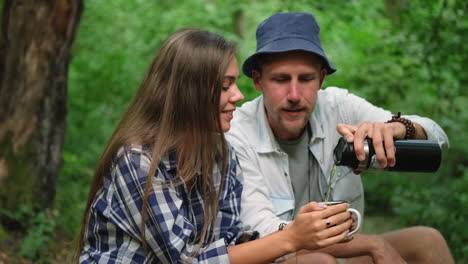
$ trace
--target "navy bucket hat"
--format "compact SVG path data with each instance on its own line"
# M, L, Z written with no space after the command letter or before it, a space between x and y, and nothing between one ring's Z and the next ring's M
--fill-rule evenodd
M252 70L256 68L259 54L284 52L298 50L308 51L317 55L322 59L328 75L333 74L336 70L335 66L330 62L322 48L319 36L320 29L315 19L311 14L299 12L293 12L289 13L277 13L264 20L258 27L256 33L257 47L256 52L245 60L242 67L243 73L249 77L252 77Z

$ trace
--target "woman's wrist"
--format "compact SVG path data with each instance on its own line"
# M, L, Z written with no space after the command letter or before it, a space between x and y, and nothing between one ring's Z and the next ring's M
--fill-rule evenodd
M295 252L301 249L298 244L298 241L296 237L289 227L290 227L290 223L283 227L285 228L283 230L276 232L282 237L280 241L284 241L285 250L289 253L288 254Z

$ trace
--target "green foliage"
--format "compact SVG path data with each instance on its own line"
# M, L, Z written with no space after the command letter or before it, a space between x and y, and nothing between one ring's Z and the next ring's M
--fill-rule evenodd
M43 211L36 213L29 206L21 205L15 211L2 209L1 208L0 213L2 218L8 218L10 222L13 222L21 226L21 230L26 230L25 234L21 236L21 241L19 250L16 255L20 257L25 257L29 259L36 260L42 255L44 255L44 251L48 249L48 245L51 240L52 234L55 228L55 224L56 212L52 210ZM15 238L10 237L2 228L2 234L0 237L3 241L10 241ZM10 242L13 244L18 243L15 241Z
M395 193L392 197L392 201L395 205L393 210L403 224L408 225L418 225L422 223L426 225L436 227L441 233L445 234L445 238L449 241L452 251L457 253L458 259L462 264L468 262L468 229L459 227L464 226L468 217L468 211L466 210L468 202L468 172L468 167L461 178L454 179L450 184L438 185L434 185L430 188L422 188L416 185L402 186L398 186Z
M46 249L51 238L51 235L55 227L54 216L43 212L41 212L34 216L29 224L28 232L22 242L20 250L18 253L19 256L26 257L30 259L35 259L39 256L40 252Z
M31 207L29 207L23 204L19 206L16 210L12 210L4 209L5 208L0 209L0 215L3 219L7 218L12 220L20 224L24 224L24 220L28 219L32 214L32 210Z
M468 147L460 143L468 142L468 112L464 109L468 104L467 77L463 70L467 67L468 39L467 0L405 1L408 5L400 7L388 7L381 1L313 1L299 0L295 1L207 0L169 1L118 0L110 1L88 0L85 4L85 10L74 47L69 75L68 124L63 157L63 167L57 188L55 223L60 231L71 239L77 234L94 168L101 152L162 41L171 33L182 27L198 27L219 33L238 44L238 65L255 50L255 26L274 12L301 11L314 13L321 26L322 42L328 55L339 71L326 79L325 86L340 86L366 98L371 102L395 112L412 113L432 118L442 126L451 140L451 148L444 156L443 164L437 174L403 174L381 173L363 174L367 213L374 214L392 212L403 224L432 226L440 230L446 238L457 260L462 260L467 255L466 234L462 220L466 219ZM42 228L25 241L25 248L37 248L34 237L41 241L50 234L48 227L42 215L36 224ZM248 101L257 96L249 78L242 76L237 83ZM242 21L234 21L239 13Z

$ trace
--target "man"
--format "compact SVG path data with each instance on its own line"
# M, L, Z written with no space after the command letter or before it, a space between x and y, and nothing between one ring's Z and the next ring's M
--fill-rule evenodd
M243 73L252 78L255 88L264 95L246 103L236 111L227 138L236 149L245 180L241 216L244 223L259 231L262 236L286 228L301 207L311 201L324 201L330 172L334 163L332 152L341 135L354 144L358 160L364 160L363 142L366 137L372 138L377 160L381 167L394 166L395 160L393 140L407 138L437 140L443 149L448 148L448 139L442 129L430 119L416 116L394 117L395 122L385 123L393 117L390 112L377 107L343 89L335 88L320 89L326 75L334 73L336 69L324 53L319 37L319 27L312 15L305 13L278 13L263 21L257 29L257 51L243 63ZM348 262L367 263L454 263L444 239L437 230L426 227L414 227L377 236L356 234L351 241L330 246L319 251L341 258L350 258ZM331 200L348 200L349 204L363 213L364 205L363 190L360 177L347 167L338 167L332 183Z

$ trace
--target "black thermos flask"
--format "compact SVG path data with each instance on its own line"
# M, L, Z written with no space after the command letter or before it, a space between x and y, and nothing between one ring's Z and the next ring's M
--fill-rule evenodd
M441 149L438 143L434 141L422 140L394 140L396 163L394 167L383 168L383 170L391 171L410 172L434 172L438 170L441 162ZM363 171L364 170L380 170L375 155L372 139L366 139L364 143L365 158L363 161L359 161L356 157L353 144L347 142L344 138L340 138L337 145L334 150L334 161L337 166L346 166Z

